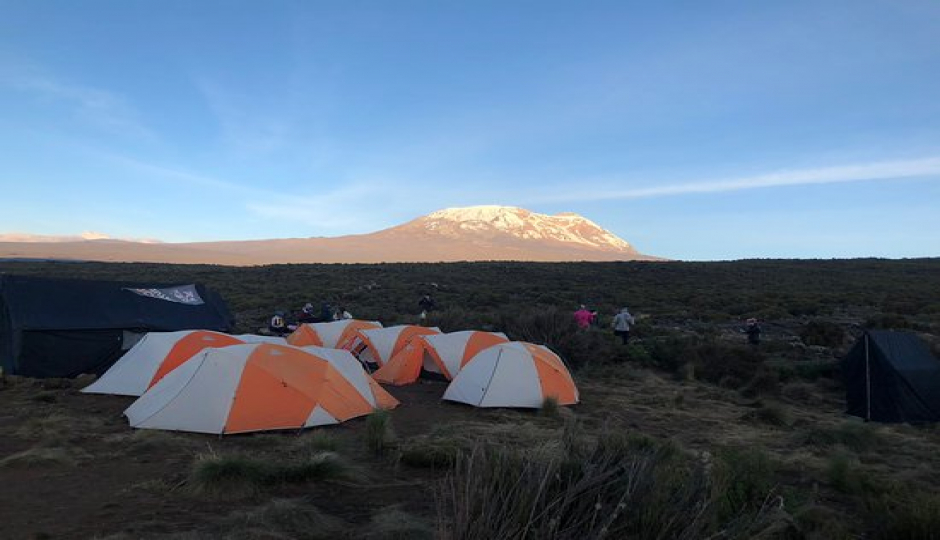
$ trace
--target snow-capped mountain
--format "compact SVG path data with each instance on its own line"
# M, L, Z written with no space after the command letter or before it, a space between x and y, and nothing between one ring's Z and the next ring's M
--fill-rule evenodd
M476 206L441 210L400 225L373 233L326 238L306 238L188 243L171 243L77 239L66 241L6 241L0 236L0 258L47 259L247 265L289 263L346 263L425 262L498 260L534 261L601 261L658 259L638 253L630 244L590 220L576 214L566 213L551 216L509 206Z
M419 230L457 240L472 237L482 237L493 239L503 236L525 241L551 241L567 243L580 247L635 253L630 244L586 218L574 213L563 213L552 216L533 212L517 207L488 205L440 210L401 226L402 230Z

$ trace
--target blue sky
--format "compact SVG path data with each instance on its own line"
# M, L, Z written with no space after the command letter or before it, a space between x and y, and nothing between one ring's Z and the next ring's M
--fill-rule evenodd
M379 230L445 207L491 204L513 205L544 213L580 212L649 254L699 260L763 257L940 257L940 3L933 0L691 1L297 1L0 1L0 232L66 235L92 230L121 238L155 238L170 242L344 235Z

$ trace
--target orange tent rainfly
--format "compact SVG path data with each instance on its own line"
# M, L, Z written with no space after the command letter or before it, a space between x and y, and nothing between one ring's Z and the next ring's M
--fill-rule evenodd
M309 350L275 344L245 344L216 349L206 349L163 378L125 411L132 427L224 434L269 430L293 429L338 423L352 418L369 414L376 408L396 406L397 402L387 394L377 396L365 373L360 368L358 377L346 368L337 367L334 362Z
M97 393L140 396L168 373L205 348L214 348L249 343L263 342L284 343L283 338L247 335L232 335L206 330L188 330L173 332L149 332L96 382L81 391L88 393Z
M471 330L435 335L424 336L426 341L444 368L442 372L447 379L452 380L467 362L482 350L497 344L510 342L505 334L497 332L488 332Z
M484 349L473 357L456 376L445 392L443 399L471 404L480 407L514 407L537 408L542 406L546 398L553 397L561 405L576 404L579 399L578 391L569 372L561 359L546 347L523 342L509 342Z
M410 325L402 325L385 328L359 330L360 342L353 350L361 362L372 365L383 366L397 353L403 349L414 337L424 335L439 334L440 330L435 327L426 327Z
M380 369L372 375L379 382L396 385L403 385L415 382L423 371L451 380L464 364L477 353L488 347L509 341L505 334L476 331L462 331L445 334L433 334L415 337Z
M295 346L315 346L342 349L349 349L359 330L382 328L381 322L349 319L339 321L320 323L304 323L287 338L288 343Z

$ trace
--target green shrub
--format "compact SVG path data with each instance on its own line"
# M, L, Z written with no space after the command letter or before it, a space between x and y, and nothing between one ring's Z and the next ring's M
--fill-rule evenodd
M435 539L433 527L424 519L402 510L398 505L383 508L372 516L369 523L361 529L357 537L366 540L431 540Z
M874 479L859 468L860 464L857 458L844 452L839 452L834 454L828 459L826 471L828 483L836 490L851 495L858 495L866 493L874 493L880 491Z
M561 414L560 411L560 406L557 397L553 396L548 396L543 399L542 405L539 410L539 415L549 418L559 418Z
M365 432L366 444L370 451L376 455L383 455L391 446L395 436L390 413L386 410L380 409L376 409L366 418L366 428Z
M642 446L626 435L603 436L575 460L515 452L504 448L478 448L460 457L455 468L438 488L439 538L458 540L504 538L524 539L551 538L560 540L614 538L648 539L657 538L705 538L715 535L731 539L751 538L786 524L785 513L781 508L768 506L770 491L759 491L771 482L766 462L742 453L733 457L745 463L734 470L675 452L667 445L659 445L646 440Z
M897 489L870 497L866 503L866 516L874 531L871 537L880 540L920 540L937 538L940 530L940 495L933 492L919 492L902 488Z
M191 469L187 484L193 492L201 495L238 497L252 495L269 486L303 483L320 480L326 481L350 478L354 476L352 469L337 455L331 452L322 452L300 457L294 457L275 462L270 460L243 455L221 455L211 451L197 457Z
M789 410L783 404L762 402L759 407L751 411L744 415L744 419L754 420L769 425L781 427L786 427L792 425L793 421L793 417Z
M839 325L829 321L823 320L813 320L804 325L799 334L801 339L806 345L815 346L820 346L832 348L839 347L843 344L846 336L845 330Z
M235 540L254 540L287 538L299 540L331 540L345 537L348 528L341 519L327 514L308 501L293 499L275 499L259 507L247 511L235 511L219 523L220 538Z
M884 444L883 436L870 424L852 421L847 421L835 426L819 426L809 429L804 435L804 442L811 445L828 448L837 445L842 445L856 452L863 452L875 449Z

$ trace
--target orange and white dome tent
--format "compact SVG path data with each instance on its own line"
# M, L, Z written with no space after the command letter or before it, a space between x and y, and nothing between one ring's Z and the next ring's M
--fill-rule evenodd
M386 393L375 393L373 386L349 379L341 368L319 354L296 347L270 344L246 344L204 350L167 375L130 406L125 413L132 427L218 434L228 434L270 430L294 429L339 423L352 418L369 414L376 408L392 408L399 403Z
M451 381L467 362L477 354L487 348L502 343L509 342L508 336L500 332L490 332L470 330L444 334L424 336L426 341L443 366L443 375Z
M441 333L440 329L435 327L426 327L411 325L400 325L386 328L358 330L358 342L353 345L352 352L357 355L361 362L369 364L376 364L380 367L386 364L392 357L406 346L414 337Z
M443 399L465 403L479 407L509 407L540 408L547 397L554 397L561 406L579 403L579 394L571 375L561 359L546 347L524 342L509 342L489 347L476 354L458 373L445 392Z
M94 393L139 396L168 373L202 350L208 347L223 347L247 343L284 343L284 338L252 335L232 335L206 330L187 330L172 332L149 332L123 356L100 378L94 383L83 389L83 393Z
M470 330L450 333L432 334L416 337L397 353L380 369L372 375L377 381L388 384L399 385L411 384L417 380L423 370L432 373L438 374L448 380L452 380L462 366L481 350L491 346L509 341L505 334Z
M400 403L378 384L365 370L363 366L350 352L346 350L312 346L308 346L301 349L331 363L362 395L366 396L367 400L376 408L389 409L394 408Z
M301 325L287 337L288 344L300 347L309 346L314 346L341 349L349 349L359 330L382 328L382 324L377 321L370 321L350 319L323 323L306 323Z

